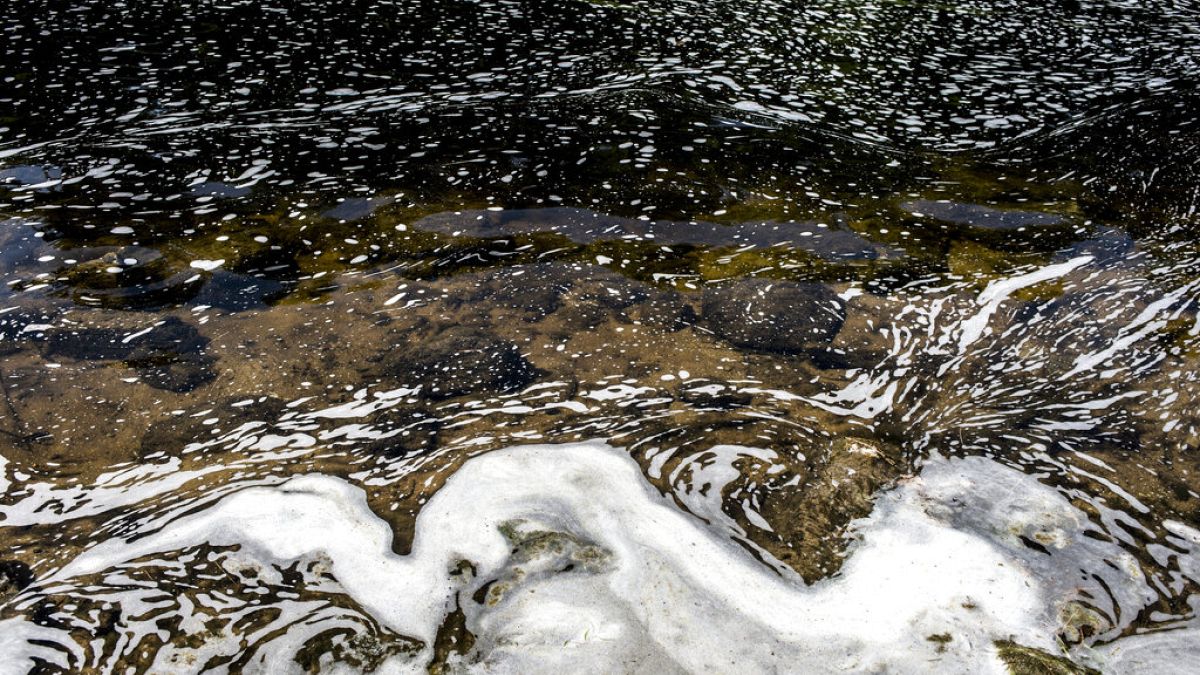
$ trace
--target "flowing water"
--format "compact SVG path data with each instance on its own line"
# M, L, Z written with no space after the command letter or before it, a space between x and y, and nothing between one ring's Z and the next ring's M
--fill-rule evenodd
M1190 0L704 0L228 0L47 0L5 4L0 28L0 672L1192 672L1200 657L1200 8Z

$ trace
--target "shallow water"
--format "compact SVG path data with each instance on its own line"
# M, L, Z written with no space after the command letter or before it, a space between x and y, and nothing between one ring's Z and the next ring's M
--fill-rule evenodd
M18 4L0 17L0 382L0 672L778 671L963 672L1186 672L1197 657L1200 578L1200 98L1200 6L1190 2L446 2L58 2Z

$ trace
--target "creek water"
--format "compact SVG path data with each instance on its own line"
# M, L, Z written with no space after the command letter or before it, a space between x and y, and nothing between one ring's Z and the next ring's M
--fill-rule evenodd
M1200 660L1200 9L1194 1L608 0L182 1L44 0L0 12L0 672L1190 672Z

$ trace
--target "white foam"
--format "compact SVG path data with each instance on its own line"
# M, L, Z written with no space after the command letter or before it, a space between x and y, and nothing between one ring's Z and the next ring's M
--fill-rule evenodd
M206 271L212 271L222 266L226 262L223 258L216 260L194 260L190 262L190 267Z
M1139 675L1147 673L1158 675L1190 675L1195 673L1200 660L1200 629L1192 627L1179 630L1157 632L1144 635L1134 635L1105 646L1088 655L1088 661L1108 675Z
M467 462L420 511L412 555L393 555L390 529L368 509L363 490L333 477L310 474L275 487L250 487L135 543L111 539L84 553L55 576L59 579L99 571L143 555L199 544L243 544L243 550L276 562L324 552L346 591L385 625L430 644L460 588L448 573L463 558L475 564L479 579L496 578L509 568L511 547L498 528L517 519L587 540L613 553L607 571L548 575L528 580L494 607L463 601L470 628L479 636L476 668L515 672L610 672L651 665L664 671L789 670L808 672L843 670L1001 672L991 642L1009 638L1034 647L1053 649L1053 598L1011 541L1013 527L1004 520L1011 513L1068 526L1084 520L1066 501L1031 478L987 460L936 461L918 478L880 498L873 515L856 526L861 540L839 575L810 587L790 573L781 576L656 493L625 453L594 442L559 446L528 446L493 452ZM988 502L978 514L961 507L974 499ZM926 639L943 633L952 636L946 644ZM983 515L999 521L982 525L974 520Z

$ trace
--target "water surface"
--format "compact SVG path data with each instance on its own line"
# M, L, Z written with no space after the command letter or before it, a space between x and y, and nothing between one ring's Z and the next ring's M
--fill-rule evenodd
M1200 571L1200 173L1200 7L1191 2L536 2L54 2L9 6L0 19L0 538L0 670L18 672L772 671L798 664L819 671L1184 672L1195 662Z

